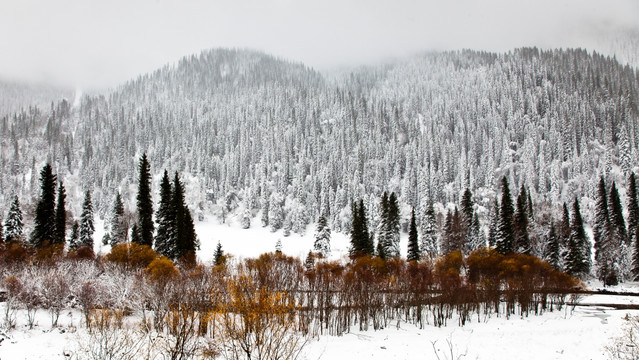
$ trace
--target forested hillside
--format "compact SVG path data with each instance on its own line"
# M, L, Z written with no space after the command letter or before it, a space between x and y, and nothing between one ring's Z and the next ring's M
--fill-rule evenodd
M324 75L299 64L292 63L257 52L221 49L203 52L124 84L107 96L85 96L77 107L65 99L47 108L27 108L0 118L1 153L0 204L6 212L15 194L28 210L39 192L37 173L46 161L65 183L73 214L78 217L84 191L91 190L97 213L108 216L117 193L121 192L127 211L134 211L138 158L145 152L150 161L156 200L162 171L183 173L186 201L197 219L212 215L223 221L233 218L246 224L302 232L323 213L334 231L350 231L350 202L362 198L376 227L380 195L385 191L397 193L403 229L407 229L411 207L415 207L419 224L431 202L443 213L442 205L458 203L466 187L472 190L481 225L487 228L494 199L499 196L501 179L505 176L513 189L528 188L533 205L561 214L561 204L580 198L586 221L592 221L599 177L618 183L624 205L628 172L639 164L638 75L635 69L609 58L581 50L555 50L521 49L505 54L467 51L425 54L382 66L361 68L346 75Z

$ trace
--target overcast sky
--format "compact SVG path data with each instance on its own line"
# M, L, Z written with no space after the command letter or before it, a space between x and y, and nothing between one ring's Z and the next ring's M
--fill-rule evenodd
M0 0L0 78L34 82L43 82L77 88L113 87L127 80L204 49L219 47L253 48L307 64L321 70L343 66L372 63L421 51L468 48L496 51L506 51L520 46L560 47L592 47L595 39L608 32L627 27L636 27L639 23L639 0L302 0Z

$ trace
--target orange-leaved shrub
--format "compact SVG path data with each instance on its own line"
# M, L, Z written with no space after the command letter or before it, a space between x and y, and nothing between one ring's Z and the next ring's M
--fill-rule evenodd
M106 260L131 268L145 268L149 265L160 256L148 245L142 245L135 243L123 243L115 245L111 250L110 253L106 255Z

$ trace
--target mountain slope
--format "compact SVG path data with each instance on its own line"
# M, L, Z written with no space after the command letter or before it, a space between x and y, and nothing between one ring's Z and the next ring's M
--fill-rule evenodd
M468 51L426 54L383 66L359 69L348 75L330 79L308 68L256 52L224 49L208 51L134 80L105 97L85 97L77 109L61 103L56 112L25 113L2 120L2 204L8 205L11 193L18 193L27 204L38 191L33 175L45 161L51 161L58 173L68 181L71 200L79 203L83 189L93 189L98 212L107 214L117 190L121 192L133 210L137 159L144 151L148 154L155 177L154 190L163 169L181 172L185 178L187 202L200 217L212 213L224 220L229 215L249 217L260 214L267 226L301 232L323 212L327 214L334 230L348 231L350 202L363 197L375 224L379 195L384 191L397 191L405 214L411 206L422 211L428 202L456 203L466 186L474 190L484 221L501 177L506 176L514 189L525 183L531 190L535 204L560 203L578 196L587 201L594 198L596 181L601 173L624 184L627 172L639 162L639 144L637 72L606 57L579 50L543 51L523 48L503 55Z

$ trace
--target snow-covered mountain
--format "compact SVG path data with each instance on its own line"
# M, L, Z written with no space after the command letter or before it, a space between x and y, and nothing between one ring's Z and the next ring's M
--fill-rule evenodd
M48 160L65 183L76 216L84 189L92 189L98 213L108 214L118 190L134 210L138 159L145 151L151 162L156 193L162 170L179 171L185 182L187 202L198 217L258 217L252 222L299 232L325 212L334 230L348 230L351 200L363 198L370 210L373 226L381 192L396 191L406 217L411 206L422 211L428 202L457 203L466 186L472 189L480 209L489 209L501 177L506 176L514 189L525 183L536 204L568 202L576 196L587 200L594 198L598 178L601 174L624 185L629 171L639 164L639 91L637 70L613 59L579 49L544 51L529 47L504 54L468 51L429 53L380 66L360 68L345 75L329 75L255 51L219 49L207 51L133 80L104 96L85 96L76 107L64 100L52 108L28 109L0 119L1 158L0 204L6 208L15 193L28 205L38 193L37 172Z

